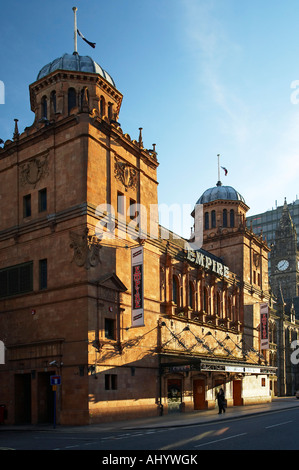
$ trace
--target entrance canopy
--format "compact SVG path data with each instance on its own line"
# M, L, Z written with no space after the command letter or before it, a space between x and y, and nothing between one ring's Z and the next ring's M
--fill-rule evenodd
M239 361L231 361L224 359L201 358L197 358L193 356L188 357L184 357L162 354L160 357L161 360L160 365L160 373L163 374L168 373L197 371L206 372L237 373L255 375L259 374L268 375L272 375L276 374L277 367L273 367L254 363L250 363Z

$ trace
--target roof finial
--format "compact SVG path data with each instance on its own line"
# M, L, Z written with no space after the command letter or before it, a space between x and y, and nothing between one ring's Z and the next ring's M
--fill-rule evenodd
M18 119L14 119L15 123L14 133L13 136L13 140L15 141L19 139L20 134L19 133L18 126L17 122L18 124Z
M77 48L77 16L76 18L77 7L73 7L74 17L74 50L73 54L76 55L78 55Z
M142 132L143 128L140 127L139 130L140 131L139 134L139 147L142 148L143 148Z

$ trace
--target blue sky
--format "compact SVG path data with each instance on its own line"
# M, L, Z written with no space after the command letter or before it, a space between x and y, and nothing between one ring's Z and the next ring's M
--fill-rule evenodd
M221 154L221 165L228 169L228 175L220 174L223 184L233 186L242 194L250 208L248 215L259 213L283 204L285 196L290 203L299 195L299 34L298 30L299 2L295 0L134 0L113 0L106 2L99 0L51 0L51 2L10 0L1 4L0 80L5 84L5 103L0 105L0 139L12 139L15 118L19 119L20 132L33 123L33 114L30 109L28 87L35 79L42 66L67 52L73 52L73 5L78 7L78 27L86 38L97 43L93 50L78 37L78 52L82 55L89 55L112 75L124 98L119 120L123 131L138 139L139 127L143 127L144 146L150 149L155 142L158 155L159 203L188 205L193 206L204 191L215 185L218 179L217 154Z

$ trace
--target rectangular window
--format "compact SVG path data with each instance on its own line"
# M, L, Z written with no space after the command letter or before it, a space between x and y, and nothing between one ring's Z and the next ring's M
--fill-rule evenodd
M130 218L133 219L136 217L136 201L132 199L130 199L130 205L129 210Z
M40 290L48 288L47 287L47 259L44 259L39 261L39 284Z
M39 212L43 212L47 210L47 189L45 188L38 192L38 196Z
M33 262L26 263L10 267L0 270L0 298L8 297L33 291Z
M117 375L115 374L105 374L105 390L117 390Z
M32 216L31 215L31 196L30 194L23 197L23 216L24 218Z
M115 338L115 322L113 319L105 318L105 338L114 340Z
M117 194L117 210L118 214L124 215L125 213L125 198L124 194L118 191Z

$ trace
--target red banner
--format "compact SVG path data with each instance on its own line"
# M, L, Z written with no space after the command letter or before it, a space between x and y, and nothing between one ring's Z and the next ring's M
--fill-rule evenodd
M260 344L261 350L268 349L269 349L269 321L268 316L269 314L268 309L268 305L267 303L264 303L260 304Z
M140 246L132 248L131 253L131 264L132 286L132 327L144 325L144 311L143 284L143 247Z

